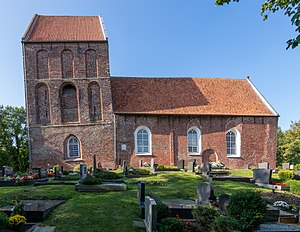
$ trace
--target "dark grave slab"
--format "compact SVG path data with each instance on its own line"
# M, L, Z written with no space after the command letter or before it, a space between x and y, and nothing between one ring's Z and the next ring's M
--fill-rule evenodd
M269 183L271 179L272 174L272 170L270 169L253 169L253 179L255 183L269 184Z
M177 199L162 199L162 202L168 206L170 208L172 217L176 217L177 214L181 219L193 219L192 210L195 208L197 208L197 204L196 202L191 200Z
M45 217L56 207L61 204L65 202L64 200L21 200L21 201L24 205L26 216L28 222L42 222ZM1 208L0 207L0 212L3 212L9 215L12 213L14 205L8 205Z

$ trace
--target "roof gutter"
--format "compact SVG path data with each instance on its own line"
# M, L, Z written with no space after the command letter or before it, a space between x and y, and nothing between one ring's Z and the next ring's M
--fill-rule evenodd
M247 77L247 80L250 85L254 91L265 105L272 113L273 115L278 117L280 116L276 111L266 99L259 91L251 81L249 77Z

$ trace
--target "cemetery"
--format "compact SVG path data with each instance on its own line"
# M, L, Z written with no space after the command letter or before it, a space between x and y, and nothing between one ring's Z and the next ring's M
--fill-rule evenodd
M204 163L198 166L194 160L180 162L180 166L164 168L153 160L150 165L142 165L137 169L132 168L130 164L124 163L119 170L104 170L95 160L92 168L82 164L72 170L66 170L62 167L53 166L46 170L36 168L27 174L36 175L35 179L27 178L23 181L36 181L23 184L5 185L4 182L16 182L16 173L11 168L3 167L1 172L0 193L0 222L4 213L9 218L13 217L16 204L21 204L26 220L18 231L32 231L36 228L47 228L51 231L101 231L99 228L106 228L103 231L118 231L118 227L122 226L122 231L167 231L171 228L177 228L171 231L231 231L238 228L239 221L244 219L236 217L232 210L238 207L247 208L247 205L254 204L265 209L263 215L257 223L252 225L242 222L246 226L257 229L262 222L261 228L269 232L268 227L275 225L283 231L295 231L295 228L299 228L299 215L300 195L300 184L291 173L296 173L289 164L285 164L281 170L271 170L266 163L253 168L247 167L243 170L231 170L212 163ZM204 218L208 211L213 218ZM111 220L112 214L118 220ZM0 231L11 231L12 227L8 229Z

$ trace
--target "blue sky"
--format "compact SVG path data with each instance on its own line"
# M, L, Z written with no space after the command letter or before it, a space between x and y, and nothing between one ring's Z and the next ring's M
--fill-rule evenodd
M249 75L252 81L280 115L279 124L283 129L288 129L291 121L300 120L300 109L299 105L300 93L299 89L300 83L299 68L300 48L292 50L285 50L287 40L295 35L294 28L290 23L289 18L281 13L271 14L265 23L260 15L260 6L263 1L243 1L239 3L221 7L216 7L213 0L162 0L53 0L49 1L27 0L21 1L12 0L1 2L0 13L1 40L0 47L0 104L18 106L24 106L24 93L22 59L21 38L34 14L57 15L102 15L109 39L111 75L118 76L219 77L244 79Z

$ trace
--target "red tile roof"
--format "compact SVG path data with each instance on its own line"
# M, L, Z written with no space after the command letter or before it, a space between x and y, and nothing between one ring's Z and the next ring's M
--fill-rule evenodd
M215 78L136 78L112 77L111 79L113 102L115 113L153 114L170 114L193 115L223 115L279 116L273 109L257 91L250 81L246 80L227 79Z
M101 20L100 16L47 16L35 15L32 21L24 35L23 40L25 42L50 41L101 41L106 40L106 37Z

